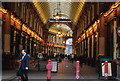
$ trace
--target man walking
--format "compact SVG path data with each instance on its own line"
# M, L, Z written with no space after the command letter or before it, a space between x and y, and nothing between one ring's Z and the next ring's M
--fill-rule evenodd
M23 49L22 52L23 56L22 54L21 63L20 69L22 74L21 79L22 77L22 81L28 81L28 72L29 60L29 55L27 54L25 49Z

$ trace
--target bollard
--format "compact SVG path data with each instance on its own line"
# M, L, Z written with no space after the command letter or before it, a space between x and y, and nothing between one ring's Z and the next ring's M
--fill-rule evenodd
M104 64L104 77L105 81L109 80L108 79L108 61L105 61Z
M79 80L80 78L80 62L78 61L76 61L76 79Z
M53 61L49 60L48 59L48 64L46 65L47 73L47 81L50 81L51 79L51 72L52 66L51 62Z

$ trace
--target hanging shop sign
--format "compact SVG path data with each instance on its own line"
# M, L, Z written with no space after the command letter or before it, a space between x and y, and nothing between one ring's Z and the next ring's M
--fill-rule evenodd
M120 36L120 27L118 27L117 32L118 36Z

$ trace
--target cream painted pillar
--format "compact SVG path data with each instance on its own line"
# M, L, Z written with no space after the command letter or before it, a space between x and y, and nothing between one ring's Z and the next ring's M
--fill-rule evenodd
M50 55L49 51L50 49L48 45L48 50L47 54Z
M95 38L96 36L96 38L95 42L97 39L97 43L96 46L97 44L96 49L96 61L98 59L99 53L99 46L98 48L99 44L98 40L99 41L98 33L97 31Z
M88 58L90 58L90 36L88 39Z
M84 53L83 54L84 50L84 41L82 41L82 57Z
M82 41L82 56L83 56L85 51L84 50L84 41Z
M92 55L91 56L93 60L94 54L94 35L92 35Z
M10 53L10 15L9 11L6 15L6 17L5 22L3 26L4 29L3 33L4 31L4 41L3 39L4 43L4 53Z
M105 49L104 51L105 47L105 37L99 37L99 56L103 56L105 52Z
M30 38L30 56L31 54L31 48L32 38ZM21 45L22 43L22 36L21 38Z
M80 55L82 55L82 40L80 43Z
M14 37L13 41L17 40L16 39L16 31L14 31ZM15 53L15 46L13 46L13 53Z
M47 50L48 50L47 46L45 46L45 52L47 55Z
M83 41L83 57L85 54L85 41Z
M113 40L113 49L114 47L113 59L117 59L117 54L116 50L117 46L117 36L116 32L117 22L118 21L114 20L114 28L113 26L114 30L113 37L114 35Z

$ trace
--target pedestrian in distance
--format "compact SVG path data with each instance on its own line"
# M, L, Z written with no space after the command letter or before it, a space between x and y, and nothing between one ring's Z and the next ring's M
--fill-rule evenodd
M40 70L40 61L44 60L43 59L43 54L42 53L38 53L37 58L38 58L38 62L36 66L38 69L39 72Z
M71 54L71 61L73 64L74 60L74 54Z

